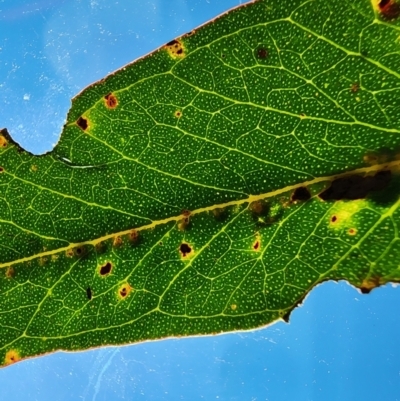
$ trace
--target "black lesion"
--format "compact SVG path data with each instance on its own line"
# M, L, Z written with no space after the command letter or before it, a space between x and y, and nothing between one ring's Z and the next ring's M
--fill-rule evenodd
M328 188L319 194L320 198L325 201L332 200L350 200L363 199L373 192L380 191L388 187L392 178L392 174L390 170L378 171L374 176L364 176L356 174L338 178L334 180Z
M298 187L300 188L296 188L294 192L293 191L292 200L293 202L298 201L306 201L310 199L311 197L310 191L305 187Z
M92 291L90 287L89 286L86 290L86 294L88 299L91 300L92 298Z

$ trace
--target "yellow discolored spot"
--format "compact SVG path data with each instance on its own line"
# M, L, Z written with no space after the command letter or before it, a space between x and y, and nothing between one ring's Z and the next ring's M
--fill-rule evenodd
M31 167L31 171L34 172L36 172L38 169L37 165L32 165Z
M185 50L183 45L181 41L177 40L173 40L171 41L165 45L165 47L170 56L174 58L181 58L185 56Z
M118 289L118 297L121 299L125 299L130 293L133 289L129 283L123 283Z
M357 216L355 216L357 212L368 207L368 202L364 198L359 200L345 201L337 201L331 210L331 214L329 216L329 227L336 230L349 229L358 226L358 220Z
M59 255L55 254L54 253L51 257L52 262L53 261L56 261L59 257Z
M231 306L231 310L233 310L233 311L237 309L237 305L235 304L231 304L230 308Z
M0 147L4 147L3 148L7 147L8 143L7 139L2 135L0 135Z
M194 252L193 248L189 243L183 242L180 244L179 251L183 259L187 259L193 256Z
M10 266L5 270L5 276L8 278L13 278L15 275L15 271L14 267Z
M18 351L14 349L7 351L4 361L5 365L9 365L14 363L20 361L21 359L20 355Z
M70 258L74 256L74 252L73 249L69 248L71 249L67 249L65 253L68 258Z
M129 242L133 245L135 245L139 242L140 238L140 234L139 231L135 230L133 230L128 234L128 238Z
M43 266L46 265L47 261L48 263L48 258L44 257L40 257L38 261L39 266Z
M178 223L178 228L180 231L184 231L189 228L190 222L190 218L191 212L188 210L183 210L182 213L183 217Z
M355 228L351 228L348 230L348 234L354 236L357 234L357 230Z

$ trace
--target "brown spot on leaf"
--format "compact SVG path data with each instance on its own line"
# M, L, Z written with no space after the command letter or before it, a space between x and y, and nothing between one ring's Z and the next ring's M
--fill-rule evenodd
M176 110L174 114L175 116L175 117L179 118L183 115L182 114L181 110Z
M305 187L298 187L300 188L296 188L292 195L292 202L301 201L306 201L310 199L311 197L310 191Z
M69 258L73 257L75 254L73 249L67 249L66 252L66 256Z
M128 239L131 244L133 245L137 245L139 243L140 239L140 235L139 231L135 230L132 230L128 235Z
M104 96L104 98L106 107L110 109L114 109L117 107L118 103L118 101L115 95L111 93L110 93Z
M214 208L212 212L215 219L215 220L219 221L223 221L227 219L228 215L228 212L226 208L216 208L215 210Z
M82 117L79 117L77 121L76 122L76 123L80 129L81 128L85 132L88 127L88 120Z
M337 221L337 216L335 215L334 214L331 218L331 222L334 223Z
M21 359L20 355L18 351L14 349L7 351L4 362L5 365L9 365L14 363L20 361Z
M264 201L260 200L259 200L252 202L249 206L250 211L255 215L259 216L267 213L267 205Z
M192 253L193 249L192 248L189 244L184 242L180 245L179 250L183 258L189 257Z
M110 274L112 270L112 263L108 261L104 265L100 266L99 272L101 276L104 276Z
M132 290L132 288L129 283L125 283L121 285L118 290L118 295L121 299L125 299L129 294Z
M374 276L368 278L363 280L359 288L360 288L361 293L366 294L367 294L373 289L381 285L382 283L380 277Z
M4 172L4 168L2 167L0 167L0 173Z
M353 200L366 198L371 192L379 191L384 189L389 185L392 175L390 170L385 170L378 172L373 176L362 176L356 174L338 178L331 182L331 186L318 195L323 201L334 200Z
M351 86L350 91L353 93L357 93L359 91L360 87L359 83L353 83Z
M115 236L113 242L113 246L118 248L119 247L123 244L123 240L122 237L118 236Z
M253 245L254 252L255 251L259 251L260 247L260 241L258 240L256 240Z
M80 257L82 257L86 255L87 253L87 249L84 245L80 245L75 248L75 256Z
M15 277L15 271L14 267L10 266L6 268L5 275L7 278L11 278Z
M355 228L350 228L348 231L349 235L353 235L352 236L356 235L357 231Z
M393 0L380 0L378 3L378 8L383 18L387 20L392 20L397 19L400 15L400 5L397 1Z
M257 57L260 59L266 59L268 56L268 52L266 48L262 47L257 50Z
M90 287L89 286L86 290L86 295L89 300L93 299L92 298L92 291Z

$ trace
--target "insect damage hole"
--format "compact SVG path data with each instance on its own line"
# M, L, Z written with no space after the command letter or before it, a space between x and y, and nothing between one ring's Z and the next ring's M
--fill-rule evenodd
M110 109L114 109L117 107L118 103L118 101L116 97L113 93L108 93L108 94L104 96L105 103L106 107Z
M187 257L191 256L191 255L193 251L192 247L187 243L184 242L180 245L179 250L183 258L187 258Z
M100 266L99 271L99 272L101 276L105 276L111 273L113 266L111 262L107 261L104 265Z

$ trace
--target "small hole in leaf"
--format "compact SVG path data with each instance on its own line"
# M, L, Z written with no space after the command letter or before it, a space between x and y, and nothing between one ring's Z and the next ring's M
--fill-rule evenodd
M76 123L77 123L77 124L84 132L88 127L88 123L87 119L83 118L84 117L79 117L79 118Z
M109 274L111 272L112 268L112 263L110 262L106 262L105 264L100 267L100 275L104 276Z
M296 188L294 192L293 191L292 200L293 202L298 201L306 201L310 199L311 197L311 195L309 191L306 187L298 187L300 188Z
M92 291L90 287L89 286L86 290L86 294L88 299L91 300L92 298Z
M192 249L188 243L182 243L179 248L180 252L184 258L188 256L192 251Z
M111 93L110 93L106 95L105 94L104 100L105 98L105 103L107 108L112 109L116 108L118 104L118 103L117 99L115 95Z

